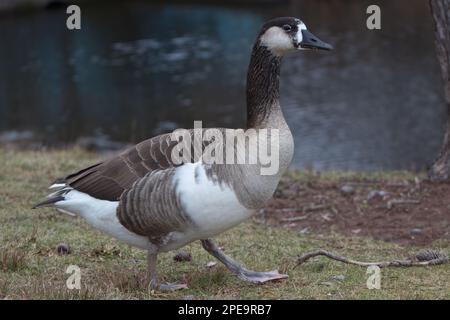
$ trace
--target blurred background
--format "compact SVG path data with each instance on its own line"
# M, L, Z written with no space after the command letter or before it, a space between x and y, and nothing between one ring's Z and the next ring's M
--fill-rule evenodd
M80 5L82 14L80 31L69 31L66 27L66 5L46 1L0 0L0 144L17 145L29 148L64 147L76 144L100 150L115 149L179 127L193 127L193 120L203 120L203 126L242 127L245 123L245 79L252 46L261 25L267 19L278 16L298 16L321 39L334 45L335 50L330 53L310 52L286 57L282 68L281 99L286 118L293 131L296 147L292 168L331 169L363 171L386 170L424 170L436 156L442 141L446 116L440 72L435 53L433 28L427 0L399 1L330 0L250 1L157 2L147 1L71 1ZM366 28L366 8L371 4L380 5L382 12L382 30L371 31Z

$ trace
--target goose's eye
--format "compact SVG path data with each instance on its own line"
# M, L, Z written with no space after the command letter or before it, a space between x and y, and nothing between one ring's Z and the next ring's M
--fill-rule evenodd
M285 25L281 28L283 28L283 30L288 31L286 32L291 31L292 27L289 25Z

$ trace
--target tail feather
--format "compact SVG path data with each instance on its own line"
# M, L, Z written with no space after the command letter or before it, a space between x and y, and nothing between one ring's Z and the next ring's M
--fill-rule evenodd
M48 195L46 199L44 201L40 202L32 207L32 209L34 209L42 207L52 207L56 202L60 201L65 200L65 195L72 189L70 188L64 188L60 190L59 190Z
M51 197L33 206L32 209L35 209L43 207L52 207L54 204L55 203L59 201L65 200L64 196L58 195L60 196L57 196Z

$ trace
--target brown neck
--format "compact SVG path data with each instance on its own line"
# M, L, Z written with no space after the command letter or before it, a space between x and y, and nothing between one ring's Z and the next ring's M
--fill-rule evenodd
M281 61L281 57L275 56L264 46L260 45L259 39L253 48L247 76L247 128L261 127L266 123L269 117L275 113L281 113L279 101L279 81Z

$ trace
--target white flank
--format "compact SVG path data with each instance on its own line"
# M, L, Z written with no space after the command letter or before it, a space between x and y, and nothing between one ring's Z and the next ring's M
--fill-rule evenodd
M185 212L193 221L200 230L196 230L198 238L210 237L220 233L238 224L244 220L250 217L251 211L242 205L238 200L233 190L224 184L222 185L209 180L206 174L204 164L198 162L196 163L187 163L177 168L173 179L176 186L177 195Z
M65 195L65 200L56 202L54 206L59 210L66 213L79 215L85 219L91 225L115 238L133 246L143 249L147 249L149 244L148 238L135 234L127 230L119 221L116 215L116 211L118 206L118 201L114 201L100 200L83 193L76 190L72 190Z

